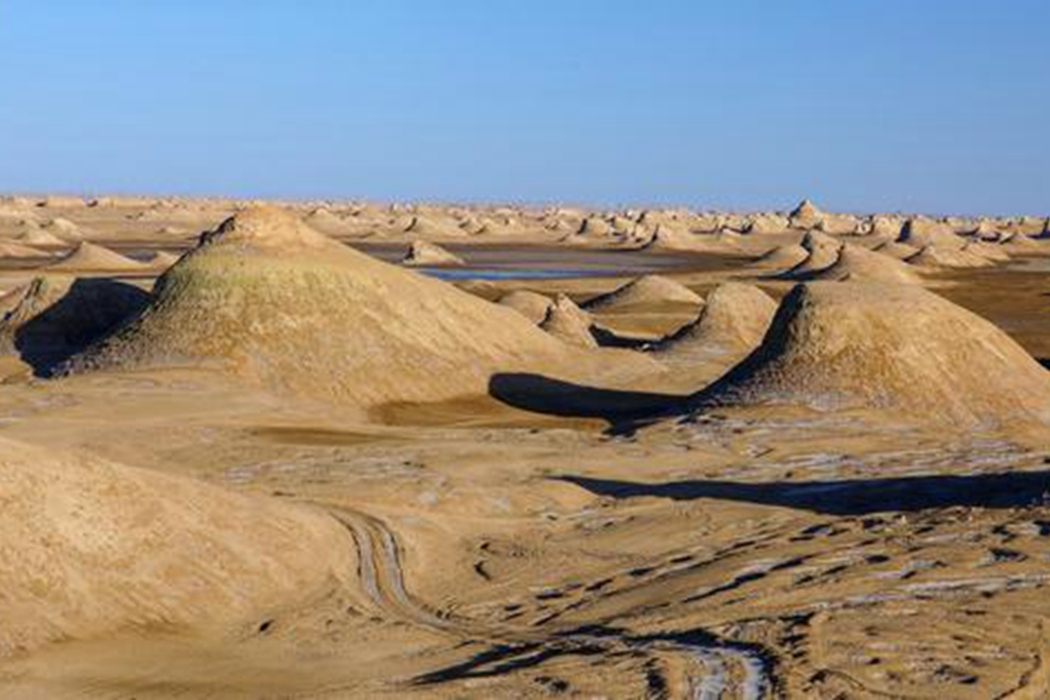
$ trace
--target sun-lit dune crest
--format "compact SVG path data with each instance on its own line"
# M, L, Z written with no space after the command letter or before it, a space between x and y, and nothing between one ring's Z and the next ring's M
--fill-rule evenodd
M905 260L919 253L920 249L910 245L896 241L887 241L876 246L873 250L881 254L900 260Z
M562 341L570 345L591 349L599 347L597 341L592 330L594 324L589 314L581 309L567 295L559 294L553 305L549 308L545 317L539 324L539 328Z
M757 214L749 221L744 230L746 234L765 235L783 233L789 230L791 226L790 220L783 215L772 213Z
M782 302L760 347L713 385L694 397L701 406L791 404L826 410L855 407L888 410L901 419L968 427L1004 425L1016 422L1050 423L1050 375L1022 348L992 323L918 286L885 284L816 282L797 285Z
M966 240L945 223L924 217L914 217L905 222L897 241L921 249L926 247L935 246L941 249L959 249L965 244Z
M240 213L201 237L201 243L158 279L148 308L122 330L69 364L72 372L93 368L208 364L243 379L272 388L365 406L394 401L427 401L484 391L493 372L556 367L571 360L575 353L514 311L465 293L448 284L372 258L324 236L289 213L273 208L259 208Z
M550 298L542 294L528 290L515 290L500 296L497 300L497 304L513 309L527 318L535 324L541 323L547 316L554 303Z
M39 249L18 241L0 240L0 258L13 259L24 259L45 258L49 256L49 252Z
M789 215L790 225L794 228L802 230L810 230L816 228L824 218L824 212L819 209L815 204L808 199L804 199Z
M966 243L961 250L963 252L973 254L985 259L995 262L1008 262L1011 258L1008 250L1001 245L977 240L971 240Z
M145 264L98 245L85 241L80 243L68 254L56 262L48 266L48 270L53 271L84 272L142 272L149 267Z
M688 364L697 360L735 355L739 359L759 345L777 309L776 301L756 286L737 282L725 282L714 288L705 299L704 307L696 321L684 327L652 347L653 355L665 364L674 365Z
M763 254L754 260L753 266L765 269L782 271L791 269L806 259L810 253L799 244L786 244L774 248Z
M800 245L807 253L807 257L781 275L784 279L804 279L813 274L828 268L838 260L840 250L843 246L842 242L826 234L810 230L804 236Z
M612 313L642 306L664 304L702 304L704 299L681 283L661 275L652 274L637 278L610 292L589 300L581 306L588 311L595 312Z
M879 282L898 284L921 284L921 279L917 273L905 263L893 257L852 244L845 244L840 250L834 263L824 269L814 273L810 279L832 281L856 281Z
M243 624L325 592L340 578L351 580L355 565L354 546L347 532L334 520L312 510L231 493L199 482L117 464L80 453L70 454L25 445L0 438L0 488L6 499L0 514L0 552L6 565L0 571L0 615L0 658L54 641L90 638L109 633L149 629L177 632Z
M68 241L58 236L51 231L40 227L37 223L28 220L23 222L20 232L15 236L15 240L19 243L30 246L43 249L68 249L72 244Z
M411 242L409 249L401 260L401 264L409 267L422 266L462 266L467 263L460 257L437 244L421 240Z
M907 263L918 267L931 268L975 268L992 266L995 262L983 255L966 249L965 245L958 247L932 244L924 247L915 254L906 259Z

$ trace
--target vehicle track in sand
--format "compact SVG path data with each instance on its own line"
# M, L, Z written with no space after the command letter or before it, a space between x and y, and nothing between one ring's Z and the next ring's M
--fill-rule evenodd
M760 700L774 692L767 657L756 648L728 643L703 630L665 635L632 636L622 631L601 626L563 630L523 629L450 615L441 615L409 594L405 583L401 547L394 532L378 518L347 507L328 505L327 509L352 535L358 549L360 583L376 613L398 621L416 625L476 643L481 640L490 647L464 662L419 676L411 681L416 685L430 685L480 676L495 676L537 666L550 659L566 656L641 652L647 659L656 660L669 656L684 657L687 676L674 682L663 678L657 683L647 682L652 697L669 697L670 687L678 690L673 695L706 700L729 698Z

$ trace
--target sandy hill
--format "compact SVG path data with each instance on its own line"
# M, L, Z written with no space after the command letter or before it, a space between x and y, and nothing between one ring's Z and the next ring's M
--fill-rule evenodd
M805 199L790 214L790 223L793 228L804 230L809 230L815 228L823 220L824 213L809 200Z
M165 270L178 261L179 256L166 251L158 251L151 256L147 262L147 265L154 270Z
M738 360L756 347L761 341L776 311L776 302L756 286L736 282L727 282L719 285L707 296L703 310L697 320L652 347L657 359L666 364L687 364L701 358L706 359L723 356L734 356Z
M114 330L144 307L147 299L147 293L134 286L106 279L77 278L61 274L36 277L17 291L17 297L10 300L10 307L0 322L0 354L17 354L39 375L48 375L62 362Z
M919 253L919 249L907 244L894 241L887 241L875 247L873 250L881 254L900 260L905 260Z
M807 279L814 274L831 266L836 262L843 244L838 240L820 232L814 231L808 231L803 238L800 245L807 253L807 257L799 263L780 275L787 279Z
M859 407L894 410L901 418L948 423L966 427L1006 424L1016 420L1050 422L1050 375L1007 335L987 321L918 286L816 282L796 286L783 301L761 346L728 374L695 398L705 405L798 404L822 410Z
M19 243L30 246L42 248L69 248L72 244L57 236L53 233L45 230L35 225L27 225L15 238Z
M539 324L539 328L562 341L570 345L586 348L597 348L598 344L592 329L594 325L592 320L587 312L583 311L567 296L563 294L559 294L553 305L549 309L545 317Z
M554 302L548 296L527 290L514 290L499 297L497 303L517 311L534 323L539 324L546 318Z
M77 241L81 240L90 233L85 228L74 222L61 217L55 217L41 227L44 231L52 234L59 239L66 241Z
M994 264L991 260L979 254L960 247L933 245L928 245L915 254L906 259L909 264L919 267L932 268L967 268L986 267Z
M899 218L895 217L880 215L874 215L871 220L871 225L869 235L889 241L893 241L899 238L903 227L903 223Z
M200 483L116 464L80 454L57 453L0 438L0 490L4 495L4 508L0 510L0 548L5 564L0 571L0 610L5 622L0 628L0 657L55 641L93 637L107 633L147 628L172 632L256 623L273 611L327 592L337 580L354 576L353 544L337 521L310 510L231 493Z
M813 274L811 280L880 282L902 284L921 284L921 280L917 273L907 264L893 257L869 250L859 246L847 244L840 249L837 260L828 267Z
M799 244L777 246L754 260L754 266L774 270L788 270L803 262L811 254Z
M47 257L49 253L32 247L23 243L14 241L0 241L0 258L17 259L26 259Z
M703 303L703 299L683 284L669 278L654 274L637 278L606 294L599 295L583 304L583 308L593 312L612 313L627 311L641 307L665 304L687 304L698 305Z
M906 221L898 238L898 242L907 244L920 249L931 246L937 246L943 249L960 248L964 245L965 239L955 233L951 227L941 222L921 217L916 217Z
M765 213L754 216L747 224L745 228L746 234L767 235L782 233L786 232L790 227L790 222L788 218L778 214Z
M157 280L149 307L117 334L73 363L71 369L174 364L208 365L272 389L365 406L396 401L429 401L486 392L491 374L502 371L547 371L581 363L579 354L550 337L512 309L500 307L440 281L374 259L324 236L283 210L262 207L233 216L215 230L202 235L200 244Z
M87 242L82 242L65 257L49 266L48 270L56 271L95 272L140 272L146 269L147 265L100 246Z
M411 244L409 249L401 260L402 264L408 266L461 266L467 264L463 259L440 246L426 241L416 240Z
M986 242L979 240L971 240L962 247L961 251L965 253L970 253L995 262L1006 262L1010 260L1009 252L1000 245Z

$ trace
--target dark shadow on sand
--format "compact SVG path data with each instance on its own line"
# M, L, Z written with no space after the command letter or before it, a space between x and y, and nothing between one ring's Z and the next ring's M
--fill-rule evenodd
M493 376L489 382L489 394L494 398L513 407L537 413L565 417L602 419L614 424L630 422L652 417L667 415L681 409L684 404L685 397L666 394L593 388L528 373L501 373Z
M118 328L127 320L140 312L149 300L149 293L132 285L108 279L79 278L75 281L63 297L15 331L14 344L22 360L31 366L34 374L39 377L50 377L69 359Z
M640 497L653 497L684 501L710 498L800 509L828 515L854 516L883 512L909 512L948 507L1015 508L1041 503L1050 492L1050 470L976 475L944 475L829 481L744 483L716 480L697 480L649 484L638 482L599 479L569 475L555 478L581 487L596 495L621 499Z

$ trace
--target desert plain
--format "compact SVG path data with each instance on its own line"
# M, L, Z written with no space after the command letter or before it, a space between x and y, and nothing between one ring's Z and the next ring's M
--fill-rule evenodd
M790 211L757 213L226 200L134 197L7 196L0 201L0 554L0 696L35 698L1045 698L1050 690L1050 219L832 213L806 200Z

